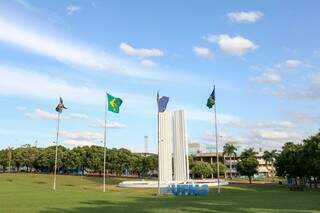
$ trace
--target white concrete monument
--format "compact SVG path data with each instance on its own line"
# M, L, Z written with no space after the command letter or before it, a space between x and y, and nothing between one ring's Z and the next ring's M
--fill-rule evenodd
M159 164L159 169L160 185L163 185L172 183L172 147L173 149L172 140L172 122L171 113L168 111L160 113L159 114Z
M189 179L189 171L188 152L188 148L186 134L186 124L185 120L184 111L182 110L178 110L180 111L175 111L173 117L173 129L172 127L173 135L173 161L174 169L173 167L174 173L174 181L179 183L188 181Z

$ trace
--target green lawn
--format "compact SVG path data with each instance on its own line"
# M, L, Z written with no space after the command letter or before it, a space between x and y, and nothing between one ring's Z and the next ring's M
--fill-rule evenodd
M26 213L30 212L69 213L83 212L87 213L104 212L127 212L131 213L138 212L240 212L320 212L320 190L315 190L300 192L291 192L286 188L282 186L268 186L264 185L254 186L233 186L223 187L222 192L219 196L215 189L211 189L210 195L206 197L176 197L169 195L158 197L155 196L156 189L125 189L119 188L112 184L118 183L122 179L108 179L107 193L101 192L101 178L69 176L58 176L58 180L57 191L52 192L52 176L46 175L16 174L0 174L0 213L22 212Z

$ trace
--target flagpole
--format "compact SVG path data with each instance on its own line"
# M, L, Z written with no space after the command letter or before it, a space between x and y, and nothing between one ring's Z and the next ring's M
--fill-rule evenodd
M216 155L217 173L218 189L218 193L220 193L220 177L219 164L219 160L218 145L218 141L217 128L217 124L216 109L216 96L215 98L214 109L215 125L215 130L216 146ZM215 91L215 84L214 86L214 93Z
M157 193L159 197L160 193L160 138L159 140L160 135L158 134L160 134L159 127L159 92L157 92L157 129L158 145L158 191Z
M105 186L106 180L106 136L107 120L107 98L105 97L105 123L104 128L105 126L104 133L104 165L103 180L103 192L107 191L106 190L106 184Z
M56 178L57 166L58 150L58 145L59 133L60 117L60 112L58 112L58 121L57 130L56 141L55 156L55 162L54 173L54 177L53 190L56 190Z

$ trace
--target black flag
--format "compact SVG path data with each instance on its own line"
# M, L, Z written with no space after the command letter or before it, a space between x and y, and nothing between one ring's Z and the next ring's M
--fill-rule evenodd
M56 108L55 110L60 113L62 113L63 109L68 109L64 106L63 101L63 100L60 96L60 100L59 103Z

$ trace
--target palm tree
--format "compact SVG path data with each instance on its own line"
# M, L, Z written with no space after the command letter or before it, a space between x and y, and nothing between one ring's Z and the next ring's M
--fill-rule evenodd
M276 158L278 154L277 155L277 150L272 150L270 153L270 154L272 158L271 158L272 172L271 173L273 178L274 174L274 163Z
M231 172L232 167L231 158L233 154L235 157L235 151L237 151L237 149L233 144L227 143L226 143L223 148L223 153L224 155L228 155L229 157L229 163L230 177L232 180L232 170Z
M265 164L268 171L269 171L268 166L269 162L270 163L273 169L274 166L274 161L276 157L277 154L276 153L277 151L275 150L270 151L272 152L268 151L265 151L263 155L263 159L265 160ZM272 172L272 177L273 175L273 170L272 168L271 174ZM269 174L268 175L269 177Z

